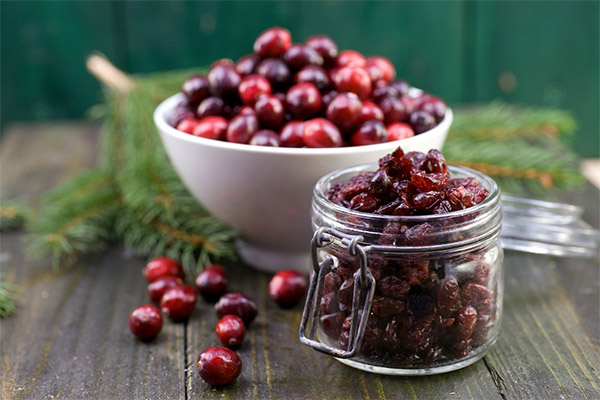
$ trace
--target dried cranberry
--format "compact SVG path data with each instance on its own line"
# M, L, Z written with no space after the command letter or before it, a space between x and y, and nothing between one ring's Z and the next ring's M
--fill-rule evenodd
M467 306L460 309L456 318L456 322L455 327L456 337L460 340L465 340L470 338L472 334L476 324L477 320L477 312L475 308L471 306Z
M181 285L168 289L163 295L160 302L160 307L163 313L174 321L180 321L188 319L194 311L196 300L196 293L195 289L188 285Z
M448 176L440 173L433 173L429 174L423 171L416 171L411 178L411 184L421 191L439 191L448 181Z
M200 376L204 381L213 386L224 386L234 381L240 375L242 368L242 361L236 353L229 349L216 346L205 349L199 356L197 366Z
M464 285L461 290L461 299L464 306L474 306L478 313L489 315L492 309L492 294L491 290L484 286L470 282Z
M156 337L162 329L162 317L158 308L152 305L142 305L133 310L129 317L129 326L132 333L141 340L150 340Z
M413 197L412 202L415 209L423 211L427 211L431 210L437 206L444 198L444 193L435 191L429 191L427 192L419 193Z
M183 269L180 263L173 259L166 257L158 257L149 261L144 269L143 273L146 279L149 283L153 282L161 278L169 276L175 276L183 279L185 278Z
M387 296L401 299L406 297L410 290L410 286L407 281L399 278L394 275L389 276L384 278L377 282L377 288L383 295Z
M373 301L372 308L373 314L379 317L384 318L388 318L397 315L403 311L405 306L403 301L391 298L386 297L382 297L376 296Z
M440 281L435 290L436 305L441 315L445 317L451 317L462 307L460 295L460 288L455 278L447 277Z
M370 212L374 211L377 207L377 202L374 196L368 193L360 193L352 198L350 202L349 208L359 211L366 212Z
M233 349L239 348L242 344L246 333L246 329L242 319L234 315L225 315L217 324L215 329L217 337L224 346Z
M148 290L149 296L154 303L159 303L165 291L173 287L182 285L184 284L183 280L177 277L173 276L167 276L162 278L161 278L154 281L148 285Z
M236 315L242 319L247 327L253 321L258 313L258 311L256 304L252 299L239 293L229 293L222 296L216 304L215 307L217 314L220 318L228 314Z
M307 281L305 276L294 270L283 270L274 275L269 284L269 295L271 299L283 308L289 308L293 307L301 301L307 289Z
M446 174L448 173L446 164L445 159L441 153L437 150L431 149L427 154L424 165L425 170L430 173L439 173Z
M227 284L227 274L225 268L218 264L212 264L205 267L203 271L198 275L195 282L197 290L204 299L208 302L215 302L226 292Z

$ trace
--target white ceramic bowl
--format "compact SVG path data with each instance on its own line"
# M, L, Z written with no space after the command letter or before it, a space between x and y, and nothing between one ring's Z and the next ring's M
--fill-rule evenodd
M324 175L338 169L375 161L400 146L406 151L427 151L433 148L440 149L444 142L453 118L452 110L448 109L444 119L434 128L416 136L398 141L366 146L337 148L283 148L256 146L232 143L196 137L179 131L167 123L170 113L183 99L183 95L177 94L167 99L156 108L154 115L154 120L169 158L180 177L192 194L209 212L241 233L237 243L239 254L245 262L259 269L273 271L292 268L303 271L309 270L309 244L311 236L310 205L314 184Z

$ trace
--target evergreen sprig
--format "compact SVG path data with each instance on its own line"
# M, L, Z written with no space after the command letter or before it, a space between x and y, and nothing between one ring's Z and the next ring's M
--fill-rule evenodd
M16 304L19 299L19 286L11 283L5 282L1 273L0 276L0 318L5 318L15 314L16 310Z

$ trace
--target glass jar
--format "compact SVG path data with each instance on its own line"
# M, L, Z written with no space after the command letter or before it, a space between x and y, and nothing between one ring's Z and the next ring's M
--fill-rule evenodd
M403 216L379 215L355 211L335 204L328 199L328 191L337 183L345 183L360 172L377 170L376 163L337 171L323 177L315 186L312 205L312 222L314 233L312 244L313 273L300 330L300 341L318 350L334 356L341 362L366 371L395 375L425 375L451 371L470 365L484 356L497 339L502 312L503 284L502 248L499 242L502 214L499 188L492 179L468 168L448 166L452 178L474 177L490 193L484 201L470 208L439 215Z

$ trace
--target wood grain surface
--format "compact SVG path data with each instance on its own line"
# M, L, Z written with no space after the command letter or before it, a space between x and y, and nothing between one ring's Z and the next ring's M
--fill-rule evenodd
M230 289L248 294L257 301L260 311L238 353L243 361L242 376L232 385L218 389L210 387L199 378L195 365L198 355L204 348L218 344L214 329L217 319L212 305L200 301L190 322L177 324L166 321L158 339L148 344L135 340L128 330L127 318L132 308L149 302L141 272L145 261L116 246L104 253L79 259L75 267L65 272L53 272L49 262L33 263L25 259L23 250L27 243L22 233L8 233L1 236L0 266L8 281L21 285L22 301L15 316L0 321L0 399L90 398L109 399L248 398L271 399L600 399L600 317L598 312L600 276L598 260L560 259L506 251L504 264L506 271L504 313L500 338L489 354L476 364L455 372L429 377L388 377L357 371L299 344L297 334L301 309L281 310L270 301L267 294L269 276L239 264L227 265L231 278ZM2 197L18 196L36 205L41 193L61 180L94 163L96 136L94 127L79 124L21 125L4 134L0 159ZM586 207L585 219L598 227L599 191L589 184L582 193L564 194L563 199Z

